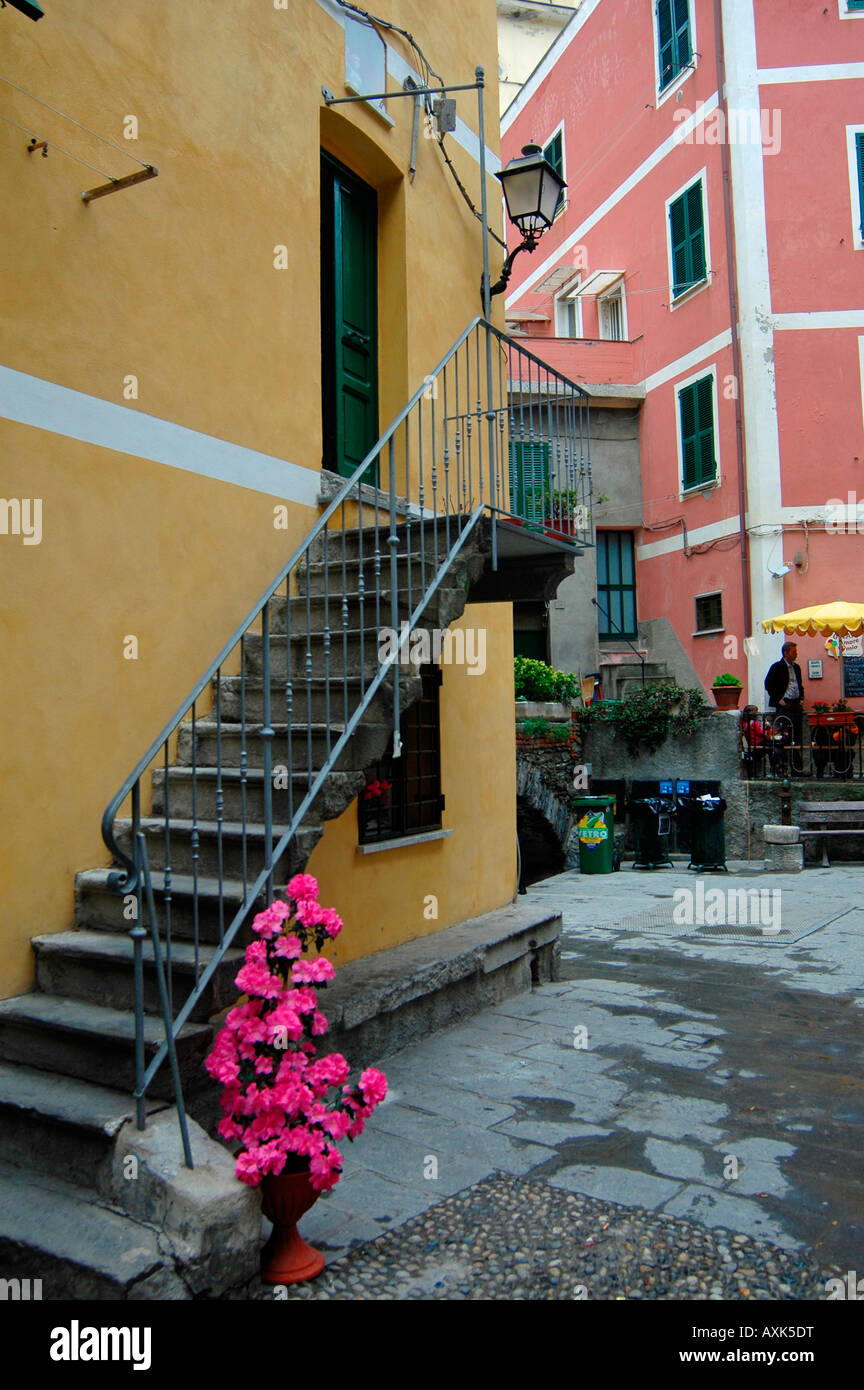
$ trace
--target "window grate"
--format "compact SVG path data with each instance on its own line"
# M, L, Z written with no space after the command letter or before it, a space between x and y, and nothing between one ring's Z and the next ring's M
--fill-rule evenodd
M722 592L702 595L695 598L695 611L696 631L701 632L722 629L723 625Z
M440 828L444 801L441 788L440 715L439 691L442 677L440 668L430 665L419 668L422 681L422 697L403 714L400 726L402 749L399 759L388 755L378 761L367 775L367 784L358 801L359 839L361 844L370 844L404 837Z

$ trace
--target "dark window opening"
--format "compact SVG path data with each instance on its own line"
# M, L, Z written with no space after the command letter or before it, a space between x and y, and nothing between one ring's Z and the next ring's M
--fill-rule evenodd
M367 774L367 784L358 801L359 837L361 845L401 838L440 828L444 802L441 787L440 730L440 701L441 669L435 665L421 666L422 697L403 714L400 723L402 745L400 758L387 754Z
M716 630L723 628L722 594L720 592L696 597L695 602L696 632L702 632Z

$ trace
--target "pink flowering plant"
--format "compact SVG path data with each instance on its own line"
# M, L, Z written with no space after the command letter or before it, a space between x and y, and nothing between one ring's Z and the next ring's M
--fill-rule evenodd
M225 1113L217 1129L224 1139L237 1145L236 1174L245 1183L256 1187L269 1174L309 1170L311 1185L320 1192L333 1187L341 1176L342 1158L335 1141L355 1139L388 1090L385 1075L371 1067L363 1071L356 1085L348 1084L350 1065L339 1052L318 1057L315 1039L327 1030L327 1020L319 1010L315 985L325 986L335 975L334 966L320 953L326 942L341 933L343 923L334 909L320 906L317 881L309 874L298 874L287 884L284 901L276 900L253 919L254 940L246 947L245 961L234 981L247 999L230 1010L205 1064L209 1074L223 1085L222 1106ZM313 944L319 954L314 959L303 959Z

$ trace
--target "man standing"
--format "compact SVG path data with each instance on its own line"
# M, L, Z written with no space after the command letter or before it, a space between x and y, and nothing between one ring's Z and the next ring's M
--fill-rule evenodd
M803 734L803 710L804 690L801 669L797 662L798 651L796 642L784 642L781 659L770 667L765 679L764 685L770 704L778 714L790 719L793 738L792 771L799 774L803 771L802 756Z

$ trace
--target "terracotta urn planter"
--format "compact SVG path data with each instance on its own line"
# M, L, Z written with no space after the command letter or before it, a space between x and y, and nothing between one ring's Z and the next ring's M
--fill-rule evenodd
M715 685L711 687L716 707L723 710L729 710L738 708L743 690L743 686L724 685L720 686Z
M262 1182L262 1204L264 1215L273 1223L273 1230L262 1252L261 1259L261 1279L265 1284L286 1285L306 1281L319 1275L325 1266L324 1256L305 1241L297 1229L297 1223L316 1201L320 1193L311 1186L308 1171L265 1176Z

